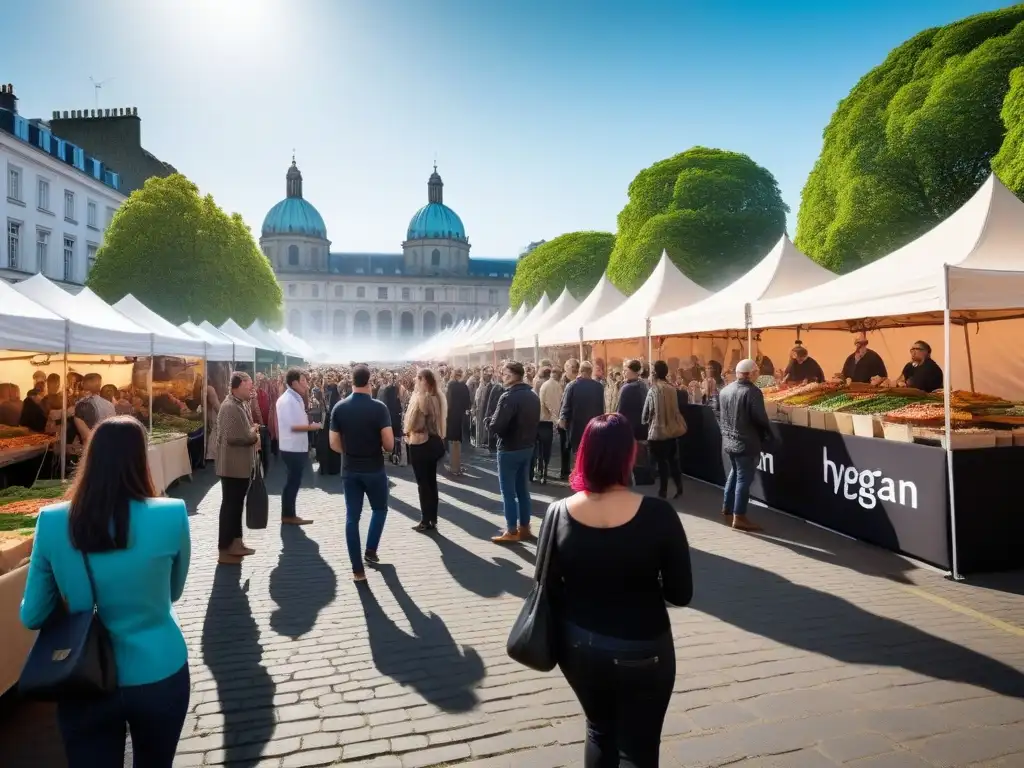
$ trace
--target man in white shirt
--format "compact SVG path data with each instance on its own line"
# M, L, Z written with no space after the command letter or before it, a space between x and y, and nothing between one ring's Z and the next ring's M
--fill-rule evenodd
M297 517L296 500L305 467L309 460L309 442L308 433L323 428L321 423L310 423L306 412L304 396L309 390L308 380L302 371L294 368L288 370L285 377L286 389L276 401L276 409L279 437L279 452L287 472L287 477L282 493L282 524L305 525L313 521Z

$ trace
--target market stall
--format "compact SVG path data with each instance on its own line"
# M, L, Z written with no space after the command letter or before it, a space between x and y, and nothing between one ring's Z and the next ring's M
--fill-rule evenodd
M581 361L585 358L585 353L582 332L583 327L599 318L606 316L625 302L626 298L610 281L605 273L600 279L595 287L576 309L563 320L552 327L543 330L537 334L536 345L539 355L561 363L565 358L578 356Z

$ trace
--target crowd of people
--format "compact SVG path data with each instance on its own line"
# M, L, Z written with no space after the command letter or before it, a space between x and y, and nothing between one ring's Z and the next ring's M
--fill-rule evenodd
M506 520L492 541L506 546L534 539L530 483L546 483L556 434L561 457L559 472L575 494L550 506L538 536L551 526L553 567L536 573L550 593L557 664L582 705L587 721L585 766L657 765L661 729L675 679L675 652L666 605L686 606L693 592L688 545L681 521L667 498L670 479L677 498L683 490L675 443L687 431L680 405L688 401L691 381L671 374L664 360L648 368L632 359L606 379L598 365L573 359L559 367L506 360L498 368L406 367L395 370L364 365L290 370L271 376L232 372L227 396L215 403L212 456L221 484L218 554L221 565L239 564L255 551L243 541L243 511L269 455L277 454L286 474L280 508L282 526L312 523L297 515L296 502L303 475L321 455L322 445L337 457L346 512L345 536L354 582L367 581L366 563L378 563L388 509L388 462L409 462L418 487L421 517L414 531L436 535L440 523L437 475L446 458L453 479L463 475L462 444L471 441L484 462L494 456ZM98 611L117 670L117 687L101 690L87 707L74 699L59 700L59 718L70 767L120 765L126 725L131 729L136 766L170 768L188 704L189 683L186 647L170 608L183 592L191 555L188 519L183 502L158 498L148 475L145 432L137 419L104 413L92 431L68 501L41 512L21 616L28 628L45 627L61 595L72 612ZM733 528L757 530L745 517L752 468L769 433L755 360L740 361L734 382L720 386L715 367L700 380L704 395L720 411L725 450L734 458L722 508ZM657 498L635 492L643 469L659 478ZM364 548L359 525L366 502L372 512Z

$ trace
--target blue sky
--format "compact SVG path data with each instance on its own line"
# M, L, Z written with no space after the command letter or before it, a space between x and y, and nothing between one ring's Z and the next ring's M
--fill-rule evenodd
M285 194L284 176L294 147L304 176L304 193L325 218L333 250L398 252L411 214L426 201L426 182L435 156L445 183L445 201L461 215L476 256L514 256L526 243L581 229L613 230L633 175L653 162L699 144L744 152L774 173L789 206L792 235L802 186L820 150L821 134L839 99L894 46L923 29L1006 4L981 0L835 0L831 2L744 0L607 1L545 0L98 0L88 3L36 0L5 11L0 81L14 83L21 113L29 117L96 106L90 76L103 82L99 107L136 106L142 119L143 146L181 170L229 211L240 211L257 235L265 212Z

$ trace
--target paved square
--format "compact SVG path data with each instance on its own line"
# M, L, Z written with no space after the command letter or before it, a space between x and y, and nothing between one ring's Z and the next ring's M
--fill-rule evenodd
M439 533L428 537L410 530L419 513L410 469L394 469L391 508L380 552L384 564L369 573L369 590L353 586L344 543L344 512L339 477L308 476L299 498L299 514L316 519L313 526L250 532L246 541L258 551L241 566L217 566L215 549L219 488L209 470L175 489L193 509L193 568L177 612L190 648L193 696L175 766L235 765L265 768L340 765L406 768L443 765L548 767L581 765L584 726L578 704L561 676L523 669L505 656L506 633L531 586L534 545L496 546L488 540L502 523L494 463L478 454L461 480L442 477ZM671 610L678 660L675 694L664 731L663 766L803 767L1024 766L1024 576L955 584L896 557L766 510L754 510L769 531L763 537L736 533L718 523L718 491L690 480L679 508L693 548L696 594L692 608ZM16 707L0 716L0 748L4 766L61 767L48 708ZM537 517L565 486L534 486ZM272 494L279 493L283 471L276 466L269 479Z

